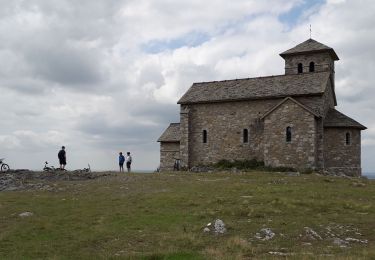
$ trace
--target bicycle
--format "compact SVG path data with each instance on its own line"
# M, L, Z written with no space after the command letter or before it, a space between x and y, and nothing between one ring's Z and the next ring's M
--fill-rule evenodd
M79 169L72 171L75 173L91 173L91 169L90 164L88 164L88 168Z
M46 160L45 165L43 169L43 171L50 172L55 171L56 170L54 166L48 166L48 162Z
M2 162L6 159L5 158L1 158L0 161L1 168L0 166L1 172L9 171L10 169L9 165Z

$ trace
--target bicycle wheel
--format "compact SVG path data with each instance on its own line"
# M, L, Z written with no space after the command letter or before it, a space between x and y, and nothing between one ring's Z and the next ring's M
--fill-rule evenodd
M2 164L1 169L2 172L9 171L10 169L9 165L5 164Z

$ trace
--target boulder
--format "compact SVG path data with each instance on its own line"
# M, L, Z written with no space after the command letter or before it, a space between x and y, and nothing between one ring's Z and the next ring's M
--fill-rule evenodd
M269 228L262 228L259 232L255 234L255 238L260 239L258 240L266 241L272 239L275 235L275 233Z
M22 212L24 213L20 213L19 216L20 217L29 217L33 216L33 213L31 212Z

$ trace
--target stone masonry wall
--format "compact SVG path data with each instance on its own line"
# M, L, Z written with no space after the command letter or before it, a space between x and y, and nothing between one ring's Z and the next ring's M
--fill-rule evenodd
M316 144L316 163L315 167L320 170L324 168L324 133L323 122L322 118L318 118L320 119L316 119L316 134L315 138Z
M188 105L181 105L180 116L180 136L181 134L180 141L180 152L181 166L184 167L189 167L190 169L189 154L190 147L189 149L190 138L189 134L191 129L190 122L190 109Z
M198 165L204 165L214 163L222 159L233 160L237 159L242 160L255 158L259 160L263 160L263 154L262 135L263 127L262 123L259 119L265 113L281 101L283 99L276 99L272 100L262 100L203 104L198 104L190 105L190 132L189 141L190 167ZM249 143L243 143L243 129L248 129L249 135ZM203 130L207 130L207 143L203 143Z
M180 146L179 142L161 142L160 145L160 171L172 171L174 165L175 159L179 159L180 157Z
M324 130L323 123L324 119L322 119L318 119L316 122L316 152L317 150L316 157L316 168L318 169L322 169L325 167L324 164ZM324 118L325 118L326 115L329 109L333 109L335 107L334 102L333 92L331 86L331 82L329 81L325 92L322 98L321 97L322 104L320 108L320 115Z
M316 72L327 71L334 71L334 62L329 54L330 53L314 53L312 54L307 54L290 56L286 58L285 59L285 74L296 74L298 73L297 69L299 63L302 63L303 67L303 72L308 74L309 70L309 66L310 62L314 62L315 64L315 70Z
M267 116L264 120L264 161L267 166L278 167L277 166L299 168L316 168L316 123L315 116L310 113L294 102L290 100L288 100ZM289 126L292 130L292 138L291 142L286 142L286 128Z
M329 110L329 109L333 109L335 107L334 102L334 98L332 89L330 80L328 83L327 89L323 96L323 113L322 115L324 118Z
M324 128L324 154L325 170L331 173L339 174L345 174L351 176L361 176L361 135L360 130L352 128ZM346 143L346 133L350 133L351 137L351 142L348 146Z
M270 100L260 100L218 103L189 105L188 119L185 105L182 109L181 118L181 129L190 127L189 136L182 129L181 136L181 159L189 162L189 167L207 164L214 163L222 159L234 160L236 159L240 160L251 159L264 160L263 143L263 123L258 119L276 105L280 103L283 99L274 99ZM323 113L323 101L322 96L295 98L300 102L306 105L320 114ZM249 132L249 143L243 143L243 129L247 128ZM202 137L203 130L207 130L207 143L202 143L203 135ZM322 143L320 147L321 153L319 157L323 160L322 148ZM189 144L183 147L182 143ZM322 136L322 130L319 135ZM314 136L315 140L318 136Z

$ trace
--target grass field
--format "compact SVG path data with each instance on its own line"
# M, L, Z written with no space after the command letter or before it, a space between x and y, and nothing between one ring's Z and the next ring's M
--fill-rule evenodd
M92 180L78 181L60 181L48 184L54 187L54 191L32 191L0 192L0 259L121 259L280 259L375 259L375 181L313 175L289 176L279 173L250 172L246 173L222 173L190 174L172 173L150 174L117 174ZM202 232L205 225L219 217L227 226L227 233L220 235ZM265 241L255 238L255 234L263 228L269 228L276 234L273 238ZM305 227L314 230L322 239L307 234ZM20 217L19 214L28 211L34 214L29 217Z

